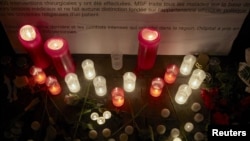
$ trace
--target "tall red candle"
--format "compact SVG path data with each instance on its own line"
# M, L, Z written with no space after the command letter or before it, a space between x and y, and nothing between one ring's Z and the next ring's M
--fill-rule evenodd
M66 74L71 72L74 73L75 73L75 65L73 61L73 59L70 53L68 44L66 40L60 37L49 38L45 43L44 46L46 52L51 58L53 62L54 66L61 77L65 77Z
M137 69L142 70L146 70L151 69L154 65L156 59L157 53L158 48L160 40L160 36L159 32L155 30L152 28L143 28L139 33L138 35L139 45L137 63Z
M18 38L20 42L23 46L29 55L33 62L35 66L39 67L43 69L47 68L48 67L50 63L49 63L50 61L48 56L45 52L43 47L43 43L42 38L38 30L35 26L31 25L23 25L19 30Z

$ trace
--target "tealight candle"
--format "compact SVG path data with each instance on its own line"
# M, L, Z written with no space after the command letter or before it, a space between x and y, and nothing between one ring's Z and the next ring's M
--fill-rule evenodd
M125 128L125 133L129 135L132 135L134 131L134 130L133 126L129 125L128 124Z
M191 107L191 109L193 112L197 112L201 109L201 105L197 102L194 102Z
M90 116L91 120L95 121L96 120L99 118L99 114L96 112L92 112Z
M157 53L158 48L160 40L160 33L154 29L150 28L142 28L138 34L139 45L137 63L137 68L140 70L146 70L151 69L154 65L156 59Z
M49 92L53 95L58 95L61 91L62 90L60 85L56 77L54 76L48 76L46 80L46 85L48 88Z
M165 108L161 110L161 115L164 119L165 118L169 117L170 113L169 109Z
M188 55L184 56L184 57L180 67L180 72L182 75L186 75L185 76L190 74L192 70L197 59L196 58L194 55Z
M127 141L128 139L128 135L125 133L121 133L119 136L119 141Z
M46 81L47 76L46 75L44 71L40 68L35 66L32 66L30 69L30 73L33 77L35 82L39 84L44 84Z
M185 122L184 129L186 132L191 132L193 130L194 126L191 122L187 122L186 124Z
M38 121L34 121L31 123L31 127L34 131L38 131L40 129L41 125Z
M111 134L111 130L108 128L104 128L102 131L102 133L105 138L108 138Z
M104 117L100 116L99 116L96 121L97 121L97 124L101 125L105 123L106 121Z
M121 107L124 103L124 90L122 88L116 87L112 90L111 95L112 93L112 99L113 105L117 107Z
M182 139L178 137L177 137L172 140L174 141L182 141Z
M123 86L125 91L127 92L131 92L135 89L136 81L136 75L132 72L126 72L123 76Z
M158 125L156 129L158 134L162 135L163 134L165 133L166 129L167 128L163 125Z
M166 71L164 75L164 79L166 83L171 84L175 82L178 74L179 73L179 69L177 65L173 64L171 64L167 66Z
M96 138L98 135L97 131L93 129L91 130L90 130L88 135L90 139L96 139Z
M193 89L198 89L206 77L206 74L203 70L199 69L195 69L192 74L188 82L189 86Z
M84 75L87 80L91 80L95 78L96 74L95 70L94 63L91 59L87 59L83 60L81 64L83 71Z
M186 103L187 99L188 99L192 92L192 89L188 86L190 85L185 84L181 84L183 85L180 85L175 96L175 100L177 104L182 104Z
M68 87L70 92L75 93L79 92L81 87L80 86L79 79L78 81L78 76L74 73L68 73L65 77L65 81Z
M200 132L196 132L194 135L194 137L195 141L200 141L204 140L205 136L204 134Z
M107 91L106 81L105 77L101 76L97 76L93 79L93 83L95 90L96 95L101 96L102 96L106 95Z
M162 78L158 77L157 77L153 79L151 83L150 90L150 92L151 96L155 97L159 97L161 95L163 88L165 84L164 85L164 80Z
M103 113L103 117L106 119L110 119L112 115L110 111L104 111Z
M199 113L196 113L194 117L194 121L196 121L198 123L204 120L204 118L203 114Z
M180 133L179 129L175 128L173 128L172 130L171 128L170 134L172 138L175 138L179 136L180 134Z
M19 33L18 38L21 44L22 44L29 55L35 66L39 67L43 69L47 68L49 66L50 62L48 55L46 53L43 48L43 43L42 38L39 31L38 30L35 26L26 24L28 25L24 25L19 29Z
M44 45L44 48L46 52L50 57L51 58L54 65L54 66L61 77L65 77L67 73L75 73L75 65L73 61L73 59L70 53L68 44L66 40L60 37L55 37L47 40Z

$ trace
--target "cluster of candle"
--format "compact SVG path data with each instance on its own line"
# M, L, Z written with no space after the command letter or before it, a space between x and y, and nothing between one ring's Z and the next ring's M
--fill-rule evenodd
M92 112L90 116L90 119L94 121L97 121L97 124L100 125L104 124L108 118L109 119L110 119L112 115L110 111L105 111L101 114L103 115L101 116L96 112Z

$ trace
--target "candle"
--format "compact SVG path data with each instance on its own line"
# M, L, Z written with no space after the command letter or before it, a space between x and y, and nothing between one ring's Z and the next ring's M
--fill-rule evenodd
M191 132L193 130L194 126L191 122L187 122L186 124L185 122L184 129L186 132Z
M65 81L68 87L70 92L75 93L79 92L81 87L80 86L79 79L78 81L78 76L74 73L68 73L65 77Z
M133 126L129 125L128 124L125 128L125 133L129 135L132 135L134 131L134 130Z
M106 119L110 119L111 117L111 112L109 111L104 111L103 113L103 117Z
M203 70L199 69L195 69L192 74L188 82L189 86L193 89L197 89L199 88L201 84L204 80L206 78L206 74Z
M204 116L200 113L196 113L194 117L194 121L196 121L198 123L204 120Z
M126 72L123 76L123 86L125 91L127 92L131 92L135 89L136 81L136 75L132 72Z
M112 93L112 99L113 105L117 107L121 107L124 103L124 90L122 88L116 87L112 90L111 95Z
M127 141L128 139L128 135L125 133L121 133L119 136L119 141Z
M161 95L163 87L164 87L164 80L162 78L158 77L157 77L153 79L151 83L150 92L151 96L155 97L159 97Z
M102 133L105 138L108 138L111 134L111 130L108 128L104 128L102 131Z
M40 68L35 66L32 66L30 69L30 73L33 77L35 82L39 84L44 84L46 81L47 76L46 75L44 71Z
M191 107L191 109L193 112L197 112L201 109L201 105L199 103L195 102L194 102Z
M197 60L195 56L191 55L188 55L184 56L184 57L180 67L180 72L182 75L186 75L185 76L190 74L196 61Z
M103 125L106 121L104 117L100 116L97 118L97 124L99 125Z
M139 45L137 63L137 68L140 70L146 70L151 69L154 65L156 59L157 53L158 48L160 40L160 33L154 29L152 28L142 28L138 34Z
M164 77L165 82L169 84L170 84L174 83L176 79L179 72L179 70L178 66L174 64L171 64L167 66L166 71Z
M44 48L47 54L52 58L52 63L53 61L54 66L61 77L65 77L67 73L75 73L75 65L73 61L73 59L70 53L68 44L66 40L60 37L55 37L47 40L44 45Z
M96 74L95 70L94 63L91 59L87 59L83 60L81 64L83 71L84 75L87 80L91 80L95 78Z
M165 118L169 117L170 113L169 109L165 108L161 110L161 115L164 119Z
M180 133L179 129L175 128L173 128L172 130L171 128L170 134L172 138L175 138L179 136L180 134Z
M182 139L178 137L177 137L172 140L174 141L182 141Z
M38 30L35 26L31 25L24 25L19 29L19 33L18 38L21 44L22 44L29 55L35 66L39 67L43 69L47 68L48 67L50 63L48 62L50 61L48 56L45 52L43 47L43 43L42 38Z
M40 129L41 125L38 121L34 121L31 123L31 127L34 131L38 131Z
M163 134L165 133L166 129L167 128L163 125L158 125L156 129L158 134L162 135Z
M182 104L186 103L187 99L188 99L192 92L192 89L188 86L190 85L184 84L183 84L179 86L175 96L175 100L177 104Z
M101 96L102 96L106 95L107 91L106 81L105 77L101 76L97 76L93 79L93 83L95 90L96 95Z
M200 141L204 140L205 136L204 134L200 132L196 132L194 135L194 137L195 141Z
M88 135L90 139L95 139L96 138L98 134L96 130L92 129L93 130L90 130Z
M99 114L96 112L92 112L90 116L91 120L95 121L96 120L99 118Z
M61 91L62 90L60 84L59 85L58 81L55 76L48 76L46 80L46 85L48 88L49 92L53 95L58 95Z

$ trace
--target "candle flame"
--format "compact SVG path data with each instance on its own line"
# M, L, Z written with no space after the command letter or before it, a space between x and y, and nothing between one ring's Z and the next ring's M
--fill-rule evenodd
M19 33L22 39L26 41L31 41L35 39L36 37L36 33L34 27L30 25L23 25L25 26L21 27L20 32L21 33Z
M63 42L61 39L53 39L48 42L48 47L53 50L58 50L62 48L64 43Z

